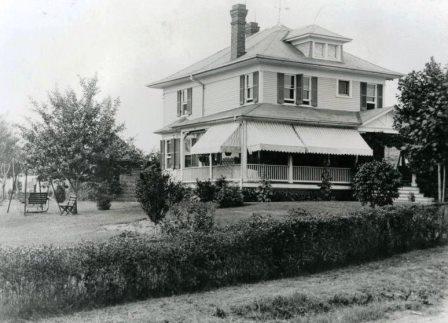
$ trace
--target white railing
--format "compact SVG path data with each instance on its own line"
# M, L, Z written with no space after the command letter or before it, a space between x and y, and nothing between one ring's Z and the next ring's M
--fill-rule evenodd
M254 164L248 164L248 168L247 175L249 180L258 181L264 178L269 180L276 181L288 181L288 165L276 165Z
M321 182L322 178L322 173L325 169L324 167L304 166L293 166L293 182ZM331 178L332 178L331 183L351 183L351 173L349 168L342 168L328 167L327 169Z
M321 178L324 167L306 166L292 166L292 178L289 177L290 171L288 165L247 164L247 180L252 181L259 181L264 178L275 182L312 183L316 183L321 182ZM214 180L224 175L229 180L240 180L241 176L241 165L230 165L228 166L218 165L212 167L212 179ZM184 182L195 182L197 179L204 180L210 179L210 170L209 166L203 166L201 167L188 167L183 169L182 178ZM347 184L351 183L351 172L349 168L340 168L328 167L327 169L332 179L331 183L343 184Z

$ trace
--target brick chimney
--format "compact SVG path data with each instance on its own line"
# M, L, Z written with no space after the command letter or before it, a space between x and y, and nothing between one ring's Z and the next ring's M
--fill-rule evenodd
M231 22L231 60L235 59L245 54L245 39L246 21L245 19L248 11L245 4L236 4L232 6L230 13L232 19Z
M260 30L260 28L257 22L249 22L248 24L247 22L245 29L246 37L248 37L256 33Z

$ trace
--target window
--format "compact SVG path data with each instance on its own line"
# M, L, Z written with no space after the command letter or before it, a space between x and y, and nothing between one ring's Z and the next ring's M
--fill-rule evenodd
M166 160L165 164L167 169L173 168L174 163L173 162L173 157L171 152L173 151L173 146L172 148L173 143L172 140L166 140L166 147L165 152L166 150Z
M303 79L303 86L302 103L305 105L311 105L311 77L307 76L304 76Z
M253 102L253 88L254 84L253 79L253 74L251 73L245 75L245 102L248 103Z
M181 115L187 115L188 113L188 96L187 89L183 89L182 91L181 89Z
M291 75L285 74L284 85L284 102L286 103L290 103L295 104L296 100L296 77L295 75Z
M192 155L191 153L191 149L205 132L201 131L202 132L191 133L186 136L184 140L184 147L185 163L185 167L195 167L199 166L199 156L197 155Z
M316 42L315 45L315 57L323 58L325 53L325 43L320 43Z
M367 84L367 97L366 95L367 108L368 110L373 109L376 107L376 85L374 84Z
M341 96L350 96L350 81L344 80L338 80L338 95Z
M328 58L331 59L338 59L338 45L328 44Z

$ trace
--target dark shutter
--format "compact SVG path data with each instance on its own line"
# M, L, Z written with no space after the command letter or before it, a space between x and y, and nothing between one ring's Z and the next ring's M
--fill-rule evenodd
M360 103L361 111L366 110L367 108L367 83L363 82L361 82L360 85Z
M179 89L177 92L177 115L178 117L181 116L181 92Z
M377 108L382 108L383 106L383 86L382 84L378 84L377 87L377 98L378 102L377 104Z
M283 104L284 102L284 74L282 73L277 73L277 101L279 104Z
M317 77L312 77L311 81L312 83L311 88L312 86L311 93L311 104L313 107L317 107L318 103L318 81Z
M187 110L189 115L193 114L192 113L192 88L188 88L187 91Z
M174 146L174 168L176 169L180 169L180 139L175 139L173 140Z
M259 96L259 72L257 71L253 73L253 102L256 103L258 102Z
M297 78L296 91L296 103L297 105L301 105L303 102L302 103L303 97L303 74L299 74L295 77Z
M240 78L240 105L243 105L245 102L245 75L241 75Z
M164 170L165 168L165 140L161 140L160 143L160 156L159 154L161 169Z

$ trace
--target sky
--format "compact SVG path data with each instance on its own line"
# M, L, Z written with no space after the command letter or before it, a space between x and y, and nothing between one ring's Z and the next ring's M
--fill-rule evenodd
M48 91L55 89L78 88L78 76L87 77L98 76L102 96L120 97L121 106L118 112L118 120L126 125L125 136L135 138L136 145L148 153L158 146L159 136L152 133L162 126L162 90L146 88L146 84L160 79L218 51L230 44L230 7L236 3L246 3L249 11L247 21L257 21L262 29L272 27L278 23L293 28L315 23L354 40L343 47L351 53L381 66L403 73L422 68L432 55L443 64L448 64L448 1L444 0L263 0L138 0L0 0L0 114L12 123L24 123L32 114L30 100L45 101ZM385 105L396 103L396 81L386 85ZM282 10L278 11L280 1Z

